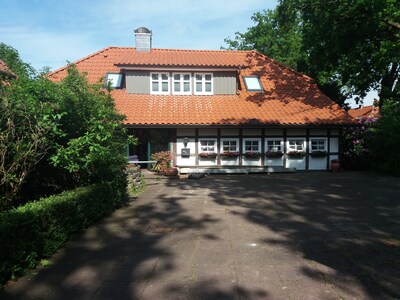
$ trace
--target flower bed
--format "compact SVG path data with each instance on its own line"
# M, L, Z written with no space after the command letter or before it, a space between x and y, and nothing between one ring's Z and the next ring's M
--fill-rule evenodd
M198 154L199 158L208 159L215 159L217 157L217 153L213 152L202 152Z
M310 156L315 158L322 157L326 157L327 155L327 151L322 151L318 150L320 151L312 151L310 154Z
M220 154L222 156L220 157L227 158L235 158L239 156L239 152L235 151L225 151Z
M244 153L243 152L243 156L247 158L260 158L261 154L260 152L248 151Z

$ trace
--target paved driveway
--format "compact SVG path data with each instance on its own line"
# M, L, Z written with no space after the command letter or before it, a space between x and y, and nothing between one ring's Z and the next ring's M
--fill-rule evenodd
M24 277L0 293L0 298L39 299L395 299L400 297L400 178L349 172L336 173L307 173L259 175L215 175L199 180L154 180L148 182L148 190L138 199L130 201L127 206L87 230L84 235L71 242L52 258L54 265L37 271L34 275Z

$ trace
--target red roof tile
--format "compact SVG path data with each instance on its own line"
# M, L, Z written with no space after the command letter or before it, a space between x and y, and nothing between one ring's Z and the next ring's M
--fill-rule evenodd
M372 117L378 117L379 115L379 107L375 107L374 105L369 105L371 106L365 106L360 108L350 109L348 112L352 117L357 119L361 118Z
M354 123L354 119L346 112L321 92L311 78L290 69L255 51L224 51L153 49L149 52L136 52L134 48L122 47L109 47L75 62L79 71L86 72L90 82L98 82L108 72L119 72L122 65L137 66L155 66L219 68L235 68L242 75L259 75L265 92L247 92L241 75L239 84L242 88L236 95L191 96L161 95L129 94L125 89L112 91L112 95L115 100L117 109L123 114L127 116L126 123L139 126L178 125L228 125L251 124L297 125L337 125ZM54 80L59 80L66 75L66 67L52 72L49 77Z
M7 66L1 59L0 61L0 73L2 73L12 77L16 77L16 76Z

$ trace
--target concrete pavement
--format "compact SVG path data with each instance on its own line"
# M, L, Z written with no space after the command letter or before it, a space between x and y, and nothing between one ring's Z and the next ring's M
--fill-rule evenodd
M213 175L201 180L149 179L147 191L137 199L131 199L126 206L94 225L50 258L54 265L39 268L30 275L23 277L0 292L0 299L386 299L400 299L400 199L400 179L396 178L356 172L331 173L318 172L314 173L238 175Z

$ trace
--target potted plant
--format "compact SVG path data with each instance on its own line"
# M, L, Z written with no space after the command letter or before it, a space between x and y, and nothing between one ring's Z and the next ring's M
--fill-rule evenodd
M175 176L178 174L178 170L176 167L172 167L171 164L173 157L170 151L161 151L151 155L151 159L157 161L156 163L152 165L152 170L156 171L157 173L166 175L167 176Z
M326 157L327 155L327 151L323 150L314 150L316 151L312 151L310 154L311 157L317 158L322 157Z
M266 151L265 155L269 158L279 158L283 156L283 152L279 150L273 151L275 150L270 150Z
M235 158L239 156L239 152L235 151L225 151L221 153L221 157L226 158Z
M340 163L338 159L332 159L331 162L331 168L332 172L336 173L339 172L340 168Z
M215 159L217 157L217 153L213 152L201 152L198 154L199 158L208 159Z
M303 158L305 156L305 152L303 151L290 151L286 154L291 158Z
M255 158L255 159L260 157L261 155L261 153L256 151L245 151L247 152L243 153L243 156L247 158Z

